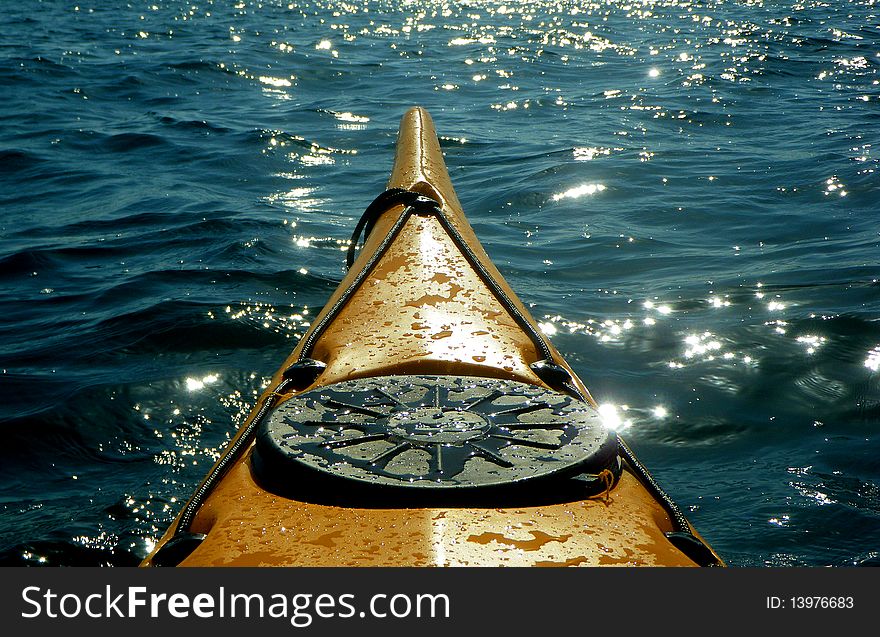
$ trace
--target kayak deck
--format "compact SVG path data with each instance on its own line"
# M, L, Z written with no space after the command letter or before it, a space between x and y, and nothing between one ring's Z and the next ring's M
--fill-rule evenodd
M182 562L183 566L601 566L695 566L694 562L669 544L662 531L670 528L665 511L650 498L635 478L625 472L606 503L600 499L531 507L491 508L446 507L405 509L366 509L322 505L281 498L258 487L246 462L235 467L209 502L199 520L199 528L210 532L194 554Z
M321 475L336 472L331 461L315 474L282 471L269 481L255 450L268 435L263 420L275 418L285 404L293 410L309 396L354 380L410 375L495 379L555 391L544 370L567 379L566 390L586 412L596 406L580 379L540 333L536 323L491 262L468 224L451 184L431 118L422 108L413 108L402 119L395 163L388 186L428 196L438 207L423 214L405 205L393 205L378 215L353 266L298 346L283 364L239 433L184 510L142 565L177 564L184 566L439 566L698 565L693 552L680 550L666 534L696 536L633 460L618 462L616 471L602 470L605 488L578 496L554 481L511 490L498 497L464 495L458 500L404 499L397 503L389 496L364 500L342 480L330 496L320 488ZM521 449L554 445L508 435L511 446L485 452L490 474L529 455ZM333 423L341 437L347 425L363 433L374 431L352 415L381 409L344 405ZM373 434L369 444L397 444L402 434ZM455 421L457 439L465 440L483 433ZM354 448L350 439L337 439L323 449ZM462 409L448 409L431 417L452 413L460 422ZM303 451L295 448L290 453L296 467ZM263 438L254 443L256 425L260 424ZM537 426L514 421L514 430ZM306 374L290 373L311 362ZM715 562L721 563L710 549L701 545Z

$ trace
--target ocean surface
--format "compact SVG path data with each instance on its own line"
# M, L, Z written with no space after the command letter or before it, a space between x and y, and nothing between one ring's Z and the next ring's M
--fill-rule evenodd
M733 566L853 566L880 562L880 7L870 0L848 2L731 0L375 2L21 0L4 4L0 38L0 565L133 565L146 555L242 422L259 393L343 276L344 249L360 212L384 187L392 162L398 121L408 107L421 104L433 115L459 197L488 253L635 451L714 548Z

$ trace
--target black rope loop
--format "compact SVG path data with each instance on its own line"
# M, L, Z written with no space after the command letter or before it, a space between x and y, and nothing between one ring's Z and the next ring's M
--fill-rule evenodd
M358 221L353 232L346 255L346 270L350 270L356 257L357 248L362 237L365 242L372 231L378 218L392 207L399 205L413 208L419 211L439 208L440 204L433 199L409 190L398 188L393 188L383 192L370 203Z

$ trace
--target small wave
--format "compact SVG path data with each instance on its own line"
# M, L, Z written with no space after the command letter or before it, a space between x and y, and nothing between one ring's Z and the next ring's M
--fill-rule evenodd
M32 57L16 57L8 58L8 62L14 67L18 67L19 70L35 70L43 74L51 75L57 77L69 74L75 70L69 65L59 63L40 55Z
M175 355L198 352L210 352L212 356L225 352L252 349L261 350L270 349L284 354L284 350L290 346L288 340L270 330L258 329L248 323L226 320L223 306L174 302L162 302L103 321L98 327L108 343L111 357L153 356L158 354ZM218 319L209 319L209 312Z
M115 152L128 152L170 145L169 141L160 135L145 133L120 133L108 137L104 140L102 145L108 150Z
M202 72L201 71L220 73L226 73L231 71L217 63L204 60L188 60L179 62L167 63L163 66L174 70Z
M51 252L44 250L24 250L0 259L0 278L9 279L31 274L51 266L53 262Z
M93 263L110 259L115 259L129 252L123 248L110 246L82 246L80 247L63 247L26 249L0 259L0 278L11 279L35 273L41 273L64 270L69 267L76 269L83 268L83 260Z
M257 239L249 239L251 240L236 241L223 245L212 252L211 256L212 262L233 265L244 265L249 264L256 265L264 263L264 259L278 254L277 250L270 245L268 241Z
M211 123L205 120L185 120L179 119L169 116L163 116L158 119L163 124L178 129L196 131L206 131L214 133L227 133L232 131L233 129L223 126Z
M36 168L41 168L45 163L45 158L35 153L16 149L0 150L0 175L8 174L9 175L30 171Z
M700 414L696 417L682 417L677 419L674 427L665 426L656 428L652 431L647 427L642 425L639 430L639 435L651 441L691 448L737 443L749 437L763 428L763 424L751 419L746 415L739 415L733 418L708 414Z

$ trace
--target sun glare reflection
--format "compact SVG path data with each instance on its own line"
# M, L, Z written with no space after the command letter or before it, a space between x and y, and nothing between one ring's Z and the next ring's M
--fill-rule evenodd
M590 183L579 186L560 193L555 194L551 197L555 202L565 198L578 198L587 195L592 195L606 190L606 185L595 183Z
M298 310L291 306L284 308L279 308L267 303L256 302L239 304L237 308L226 306L225 311L226 316L229 320L240 321L262 330L266 329L289 338L298 338L302 336L310 325L311 320L309 307L305 306ZM301 275L308 272L300 271Z
M611 403L604 403L599 406L598 411L605 427L611 431L622 432L629 428L632 424L632 419L625 419L620 412L624 412L628 411L628 406L624 405L619 406Z
M869 369L874 372L880 370L880 346L877 346L868 352L868 356L864 362L865 367Z
M539 323L538 327L544 334L548 336L552 336L557 333L557 329L553 322L549 321L544 321L546 322Z
M574 159L578 161L591 161L601 156L607 156L611 154L612 150L611 148L592 147L577 147L572 150ZM624 150L622 149L613 149L616 150Z
M691 358L720 350L722 346L721 342L717 340L711 332L707 331L698 335L695 334L689 335L684 339L687 346L684 354L686 358Z
M188 377L185 379L186 389L191 392L202 390L206 385L214 384L220 378L215 374L210 374L200 378Z
M278 88L287 87L291 87L292 85L291 80L284 78L279 78L268 76L259 76L259 81L266 85Z
M803 335L796 338L797 342L805 346L805 350L808 355L812 355L823 345L824 345L827 339L825 337L816 335Z

